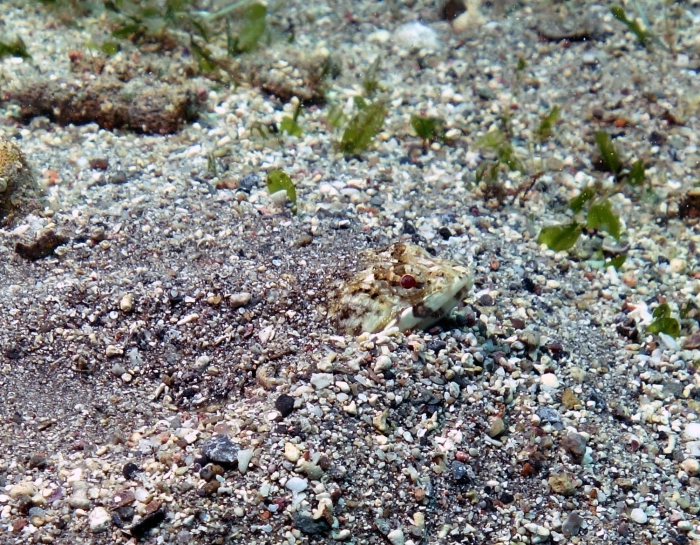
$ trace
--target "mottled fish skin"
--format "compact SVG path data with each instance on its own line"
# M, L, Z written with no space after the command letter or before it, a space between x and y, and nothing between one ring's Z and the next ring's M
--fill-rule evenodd
M351 279L339 293L334 313L339 329L349 334L358 335L364 332L375 333L391 327L397 327L402 331L418 328L425 329L450 312L468 292L471 286L471 275L467 268L442 259L432 257L421 247L406 243L394 243L376 256L377 262Z

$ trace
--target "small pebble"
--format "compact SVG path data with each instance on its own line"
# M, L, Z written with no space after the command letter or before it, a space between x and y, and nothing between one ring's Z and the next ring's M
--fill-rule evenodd
M630 518L635 522L639 524L646 524L648 520L648 517L644 511L640 508L634 508L630 513Z

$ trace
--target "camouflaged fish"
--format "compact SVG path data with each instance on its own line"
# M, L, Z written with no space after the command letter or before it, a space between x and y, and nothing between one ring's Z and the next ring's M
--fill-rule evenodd
M471 276L467 268L432 256L419 246L405 243L396 243L377 255L377 262L354 277L339 294L334 314L340 329L355 335L365 332L375 333L395 326L401 331L417 328L425 329L449 313L467 293L471 285Z

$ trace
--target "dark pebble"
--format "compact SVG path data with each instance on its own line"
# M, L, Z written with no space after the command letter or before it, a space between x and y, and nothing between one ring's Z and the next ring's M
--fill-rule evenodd
M132 527L131 526L130 532L133 537L140 539L146 535L151 530L156 527L165 520L166 514L163 509L158 509L158 510L142 519Z
M285 418L292 414L294 410L294 398L286 394L282 394L275 400L275 408L282 416L282 418Z
M555 429L559 430L563 429L563 425L559 413L554 409L547 407L541 407L535 412L540 419L542 424L551 424Z
M376 518L374 522L377 529L381 534L386 535L391 531L391 524L387 519L383 518Z
M65 235L54 232L52 229L44 233L37 239L30 244L26 244L18 241L15 245L15 252L23 258L30 261L35 261L44 257L51 255L58 246L66 243L69 239Z
M201 469L199 473L200 478L208 482L212 480L215 476L211 468L207 467L202 469Z
M41 454L35 454L31 456L31 457L28 463L28 468L45 469L48 464L48 459L45 455Z
M207 483L203 486L197 490L198 495L203 497L212 495L216 493L222 484L218 480L214 480Z
M13 345L5 349L4 353L7 358L11 360L18 360L22 357L22 353L19 347Z
M90 168L97 170L107 170L109 162L107 158L94 158L89 161Z
M294 526L304 534L317 536L325 534L330 531L331 527L324 517L318 520L314 520L310 515L295 513L293 517Z
M403 225L403 233L409 235L411 235L416 234L416 230L414 225L410 222L409 221L405 221Z
M128 480L132 480L141 470L137 464L130 462L123 466L122 471L122 475Z
M538 291L538 287L536 283L531 279L529 277L525 277L522 281L522 285L524 289L530 293L535 293Z
M135 508L129 505L119 507L116 511L119 515L122 520L126 522L130 522L133 518L135 513Z
M256 174L252 173L245 176L240 180L239 184L239 188L244 191L250 191L260 185L262 181L260 177Z
M511 319L511 321L513 328L520 330L524 329L526 325L524 320L520 318L515 318L515 317Z
M198 465L200 468L206 466L209 462L209 461L206 456L202 455L203 456L197 457L193 460L194 465Z
M117 527L118 528L123 528L125 525L124 521L121 518L117 512L113 512L115 513L112 513L111 518L113 525Z
M479 297L478 301L479 305L486 307L489 307L494 305L494 299L488 294L483 294L483 295Z
M433 341L429 341L426 345L427 349L433 351L437 354L438 353L445 348L446 348L447 344L445 341L439 340L435 340Z
M122 184L127 182L127 176L125 172L121 171L118 171L114 173L114 175L109 179L109 183L116 184Z
M574 536L578 535L584 521L584 519L579 515L575 513L570 513L562 525L562 532L566 537Z
M505 504L509 504L513 502L515 498L513 494L503 491L499 497L500 501Z
M210 460L214 462L228 464L237 463L239 448L237 444L233 443L229 437L225 435L215 435L205 442L202 448L202 454Z
M586 451L586 442L584 437L577 433L570 433L561 440L561 446L577 459L582 459Z
M442 7L441 12L441 16L444 20L451 21L455 19L460 15L466 11L466 6L463 0L446 0Z
M204 480L208 481L212 481L217 475L223 475L224 471L223 467L215 464L211 464L200 471L200 477Z
M653 146L659 146L663 144L665 140L665 137L661 134L655 131L652 131L649 136L649 143Z
M443 227L438 230L438 234L445 240L448 240L453 234L450 230L449 228Z
M466 484L469 480L469 471L467 465L459 461L454 460L451 467L454 480L458 484Z

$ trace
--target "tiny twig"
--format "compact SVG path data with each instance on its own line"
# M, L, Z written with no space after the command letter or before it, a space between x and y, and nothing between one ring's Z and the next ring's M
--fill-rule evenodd
M529 182L526 187L525 183L521 184L513 195L510 205L513 206L515 202L516 198L520 197L522 205L523 200L527 194L532 188L538 179L546 173L543 171L539 171L531 176ZM525 188L523 192L523 187Z

